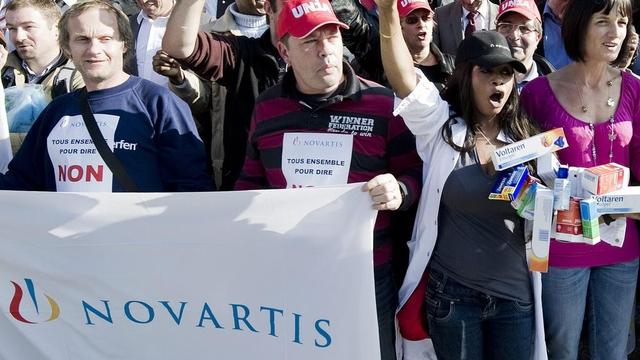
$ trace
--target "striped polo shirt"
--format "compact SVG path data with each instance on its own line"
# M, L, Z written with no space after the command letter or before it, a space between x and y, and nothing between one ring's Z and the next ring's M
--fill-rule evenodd
M392 115L394 94L388 89L357 76L348 64L344 63L345 82L340 90L320 105L311 105L302 100L303 96L296 90L293 72L289 69L282 82L261 94L256 101L249 136L246 158L242 172L236 186L237 190L287 188L287 181L282 170L283 138L285 133L332 133L353 134L353 145L347 183L365 182L380 174L390 173L407 186L407 193L401 209L409 208L416 200L420 192L422 163L416 151L415 138L405 125L402 118ZM380 211L377 218L374 236L374 265L388 264L393 254L390 231L390 211Z

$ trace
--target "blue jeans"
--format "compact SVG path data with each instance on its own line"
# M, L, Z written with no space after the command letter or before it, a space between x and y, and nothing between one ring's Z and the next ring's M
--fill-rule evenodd
M592 360L618 360L627 359L626 348L628 333L632 316L638 268L638 260L630 262L591 268L566 268L550 267L548 273L542 275L542 294L546 341L550 360L577 360L580 336L585 315L588 321L589 337L589 346Z
M533 304L503 299L469 288L457 282L438 271L430 270L426 293L427 319L430 333L438 360L505 359L503 360L529 359L532 351L534 322Z
M379 336L381 356L381 360L396 360L395 343L395 312L398 302L397 290L395 284L392 274L392 267L390 263L384 265L376 266L374 269L376 300Z

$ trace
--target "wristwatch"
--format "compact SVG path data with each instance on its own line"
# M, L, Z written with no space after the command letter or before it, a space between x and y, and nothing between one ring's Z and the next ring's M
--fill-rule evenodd
M399 181L398 182L401 198L401 207L404 202L405 198L408 192L407 189L406 185L403 182Z

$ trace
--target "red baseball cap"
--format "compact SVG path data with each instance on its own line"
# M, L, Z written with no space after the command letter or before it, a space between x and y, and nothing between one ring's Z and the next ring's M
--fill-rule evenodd
M522 15L528 19L535 19L541 22L541 17L537 6L534 0L505 0L500 4L497 19L508 13L513 12L517 13Z
M348 30L348 26L337 19L330 3L328 0L288 0L283 2L283 8L278 17L277 28L277 36L279 40L287 34L299 38L303 38L308 36L309 34L322 26L329 24L334 24Z
M401 17L405 17L415 10L420 9L425 9L429 11L429 12L433 12L429 4L426 0L398 0L397 5L400 18Z

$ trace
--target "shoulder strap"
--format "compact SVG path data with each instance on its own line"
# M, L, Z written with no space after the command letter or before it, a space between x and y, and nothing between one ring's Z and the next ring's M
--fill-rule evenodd
M55 75L53 80L52 89L52 99L62 95L72 92L73 90L72 78L75 71L76 71L75 67L67 65L62 65L59 69Z
M138 188L134 181L131 179L123 165L110 149L98 127L97 123L91 109L88 101L86 88L81 90L80 101L80 105L83 119L92 140L101 157L112 172L115 178L125 191L130 192L139 192Z
M72 79L73 75L76 70L73 65L69 66L70 65L64 65L59 68L57 75L56 73L55 82L57 84L62 84L67 92L68 93L73 91L72 84Z

